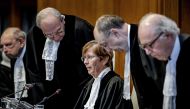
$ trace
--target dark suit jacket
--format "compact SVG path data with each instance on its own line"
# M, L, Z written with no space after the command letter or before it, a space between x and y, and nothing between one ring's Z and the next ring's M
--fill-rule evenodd
M42 54L46 38L44 36L42 32L38 27L34 26L29 33L27 39L28 46L27 47L27 58L28 62L27 67L29 71L34 73L35 74L42 74L43 76L44 83L45 89L45 96L49 96L53 93L58 89L62 89L61 93L57 95L56 95L50 99L45 103L45 109L57 109L61 107L66 107L69 109L73 108L74 105L79 95L84 84L86 79L90 77L88 74L85 66L81 60L82 50L83 45L94 38L93 35L93 26L91 25L86 21L80 18L70 15L66 15L65 18L65 35L63 39L61 41L59 46L57 55L57 59L54 64L55 65L54 72L54 79L51 81L46 81L45 78L45 62L42 58Z
M165 72L165 64L161 62L146 55L144 50L143 50L139 47L139 43L137 33L138 30L136 25L131 24L130 37L130 41L131 59L131 72L134 85L135 89L136 89L137 97L140 109L161 109L162 107L162 91L163 83Z
M190 84L189 86L190 81L189 77L190 77L190 49L189 51L190 43L190 35L186 36L188 35L180 35L179 37L181 48L177 61L176 68L176 72L177 90L176 105L176 109L188 109L190 108L189 104L189 100L188 100L190 97Z

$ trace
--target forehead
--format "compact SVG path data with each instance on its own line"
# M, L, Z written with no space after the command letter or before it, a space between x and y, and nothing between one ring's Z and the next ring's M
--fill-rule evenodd
M92 54L96 54L94 52L95 48L94 44L93 46L89 47L84 54L87 55Z
M12 42L15 38L11 36L13 35L10 34L6 34L8 35L2 35L1 40L2 45L4 43L8 43Z
M105 36L106 37L103 33L98 31L96 27L95 26L94 30L93 34L94 33L95 40L100 41L101 41L105 40Z
M51 15L49 16L45 17L47 18L42 19L40 25L41 25L41 29L44 31L51 31L55 29L60 25L60 20L56 17Z
M155 30L153 26L149 25L141 25L139 28L138 35L141 42L141 43L145 43L151 41L153 38L154 40L155 34Z

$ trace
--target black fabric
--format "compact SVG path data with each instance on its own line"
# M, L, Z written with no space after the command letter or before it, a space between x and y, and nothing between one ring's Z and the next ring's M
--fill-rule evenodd
M94 39L93 34L93 26L91 25L86 21L80 18L70 15L66 15L65 18L65 35L63 39L61 41L58 50L57 59L54 64L55 65L54 72L54 79L51 81L46 81L45 78L45 63L43 59L42 61L42 54L45 42L45 38L41 30L35 26L31 30L31 31L28 35L27 40L28 38L27 42L30 43L26 48L28 53L27 54L28 65L27 67L29 71L35 74L40 74L43 80L44 85L45 89L45 96L49 96L53 93L58 89L62 89L61 93L54 96L45 102L45 109L54 109L63 108L67 107L67 109L72 109L80 93L82 88L86 82L90 77L87 72L86 68L80 58L81 58L82 50L83 45L87 42Z
M0 98L1 98L12 93L14 93L14 86L12 76L11 69L8 67L1 64L0 65Z
M115 72L111 71L103 77L100 84L100 88L99 93L97 99L95 103L94 109L121 109L122 97L123 93L123 81ZM82 92L74 108L75 109L84 109L84 106L88 100L89 99L92 86L94 79L92 78L85 86L82 91Z
M134 86L136 90L139 107L141 109L161 109L162 107L162 102L163 96L162 91L163 87L163 83L165 72L165 63L162 62L150 57L146 55L144 50L142 50L139 46L138 35L137 37L138 30L137 25L131 24L130 37L131 63L131 72Z
M121 106L122 107L117 109L133 109L133 105L131 99L127 100L126 101L123 97L122 99Z
M189 100L190 94L190 84L189 86L190 81L189 76L190 78L190 69L189 64L190 66L189 62L190 58L190 49L189 51L190 43L190 35L186 36L188 35L183 36L181 35L179 36L181 48L177 61L176 68L176 72L177 90L176 105L176 109L188 109L190 108L188 98Z

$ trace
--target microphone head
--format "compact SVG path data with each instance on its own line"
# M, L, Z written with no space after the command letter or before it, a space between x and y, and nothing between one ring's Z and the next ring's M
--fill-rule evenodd
M59 94L61 91L61 89L57 89L56 92L56 94Z

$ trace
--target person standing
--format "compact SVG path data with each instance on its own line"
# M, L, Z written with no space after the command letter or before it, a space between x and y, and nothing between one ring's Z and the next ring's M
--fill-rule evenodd
M83 47L85 43L93 39L94 39L93 34L93 26L85 20L82 19L76 16L70 15L64 15L60 13L57 9L50 7L43 9L37 14L36 19L36 24L32 28L28 34L28 40L29 46L27 47L28 51L28 60L30 60L28 67L31 72L36 72L44 74L45 96L49 96L53 93L58 89L62 90L61 92L45 102L45 108L53 109L62 107L67 107L68 109L72 109L79 95L84 84L90 77L88 74L84 64L81 60L82 47Z
M129 24L125 22L122 18L116 15L102 15L97 19L94 30L94 36L97 41L108 48L109 49L117 51L123 51L126 53L125 58L124 80L123 101L123 108L127 108L129 109L133 108L131 101L130 94L130 77L133 77L132 78L137 95L138 103L140 109L161 109L158 107L153 107L154 103L153 102L154 97L158 98L154 101L159 101L160 99L160 95L158 91L161 87L157 86L157 82L159 82L158 78L160 72L163 72L162 63L146 55L144 51L139 47L138 35L138 29L137 25L133 24ZM156 67L154 66L160 66L160 68Z
M190 73L189 63L190 57L189 58L190 54L189 48L190 44L190 35L186 35L180 34L180 30L176 23L171 19L163 15L155 13L150 13L143 16L140 21L138 34L140 42L140 47L146 51L146 54L151 56L159 60L166 62L166 72L163 80L164 82L162 85L163 89L159 92L162 93L162 100L158 103L156 104L161 104L157 106L164 108L162 109L178 109L189 108L189 101L187 100L190 96L190 86L188 85L189 81Z

